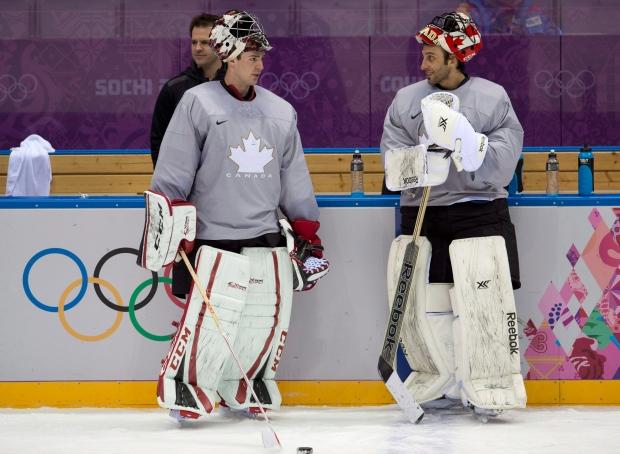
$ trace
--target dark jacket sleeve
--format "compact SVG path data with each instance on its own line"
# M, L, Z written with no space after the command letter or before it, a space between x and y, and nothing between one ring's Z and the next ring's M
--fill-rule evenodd
M160 147L166 130L174 112L176 105L173 92L169 86L165 84L159 94L155 106L152 119L150 138L151 150L151 155L154 167L155 167L159 153Z

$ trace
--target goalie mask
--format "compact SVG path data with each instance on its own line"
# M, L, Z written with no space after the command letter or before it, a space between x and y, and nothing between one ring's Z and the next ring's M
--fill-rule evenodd
M256 17L244 11L229 10L220 19L216 21L209 37L209 45L216 53L220 59L225 62L231 61L238 57L243 51L268 51L272 48L269 43L262 27L259 23Z
M427 25L416 34L416 39L419 43L429 45L438 45L447 52L454 55L460 62L466 62L470 60L479 52L482 47L482 42L480 33L477 27L471 18L466 14L459 12L452 12L437 16Z

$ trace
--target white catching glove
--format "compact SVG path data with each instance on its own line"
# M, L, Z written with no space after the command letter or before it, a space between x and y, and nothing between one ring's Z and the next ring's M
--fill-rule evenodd
M466 117L439 100L437 98L438 93L434 93L422 99L421 106L424 124L429 140L441 147L453 151L452 156L458 169L460 164L464 170L472 172L478 169L484 160L488 145L488 139L485 134L476 133Z
M446 181L449 172L450 164L450 160L446 158L445 153L428 152L425 144L412 147L406 147L388 150L385 154L385 167L386 185L389 190L394 191L400 191L417 187L434 186L442 184Z
M185 201L170 201L166 196L147 190L145 194L145 223L138 261L138 265L153 271L157 271L175 260L180 247L189 253L193 248L196 232L196 209L194 205Z

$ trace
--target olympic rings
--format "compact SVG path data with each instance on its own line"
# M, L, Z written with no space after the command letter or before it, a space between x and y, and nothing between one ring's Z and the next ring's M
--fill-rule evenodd
M64 303L70 292L80 284L80 279L77 279L70 284L61 295L58 308L58 313L61 324L70 335L80 340L88 342L100 341L108 337L118 329L122 320L122 312L118 312L114 322L110 328L99 334L95 335L85 335L78 332L69 325L65 317L65 312ZM122 300L117 290L109 282L99 278L89 277L88 279L88 283L99 284L103 285L111 291L114 297L119 304L122 304Z
M140 254L137 249L125 247L127 248L118 248L110 251L101 258L95 267L93 274L95 278L99 277L103 265L112 257L119 254L126 253L133 254L137 256ZM139 310L140 309L150 302L156 293L158 284L158 273L153 271L152 274L152 282L153 284L145 299L136 305L135 310ZM116 305L107 299L101 290L99 284L95 283L94 288L97 295L104 304L110 308L118 311L127 312L129 308L117 305Z
M128 308L130 319L135 329L146 338L156 341L170 341L173 337L175 333L168 335L156 335L149 332L140 325L136 318L135 311L137 308L135 302L138 296L145 287L153 284L153 279L148 279L143 282L135 289L130 298ZM157 277L159 282L172 283L172 279L165 277Z
M31 291L28 279L32 267L37 260L47 255L56 254L64 255L74 261L78 267L81 275L82 285L78 294L70 303L66 305L65 310L69 310L78 304L83 297L87 289L88 277L85 266L77 256L68 250L60 248L50 248L41 251L34 255L27 263L24 269L22 280L24 291L29 300L37 307L48 312L58 312L58 308L46 305L38 300Z
M564 94L574 98L578 98L584 95L586 91L594 87L596 83L596 77L592 71L588 70L582 70L575 75L570 70L560 70L555 75L551 72L547 70L541 70L534 77L534 82L537 88L542 89L550 98L558 98Z
M297 100L302 100L309 96L310 92L316 90L320 84L320 78L316 72L304 72L300 77L294 73L289 71L284 73L279 77L274 72L266 72L261 75L259 83L267 89L285 98L289 95Z
M18 80L17 78L11 74L4 74L0 76L0 102L4 101L7 97L16 102L20 102L27 98L29 94L35 91L38 85L36 77L31 74L27 74L21 75Z
M128 312L133 326L140 334L148 339L156 341L169 341L173 335L158 335L150 333L141 326L137 320L135 312L148 304L155 296L159 282L164 283L164 287L170 300L182 310L186 305L173 295L170 286L172 280L169 276L171 271L171 265L164 269L165 276L160 277L157 272L152 272L152 277L143 282L133 291L129 301L129 305L125 306L118 290L108 281L99 276L105 263L113 256L124 253L138 255L138 250L131 248L125 247L111 250L105 254L98 262L94 271L94 276L89 277L84 264L73 252L62 248L50 248L42 250L31 257L25 265L22 277L22 283L25 294L29 301L38 308L47 312L58 312L61 325L72 336L80 340L90 342L102 340L112 335L119 327L124 312ZM60 297L58 307L48 306L35 297L31 289L29 279L34 264L41 258L53 254L59 254L67 257L77 265L81 277L69 284ZM112 326L99 334L93 335L82 334L69 325L66 319L65 312L73 308L83 299L89 283L93 285L96 293L99 298L107 307L116 311L117 315ZM136 301L139 295L149 284L151 287L146 297L137 304ZM101 285L111 292L114 302L107 299L102 291ZM79 285L79 293L70 302L66 301L69 296Z

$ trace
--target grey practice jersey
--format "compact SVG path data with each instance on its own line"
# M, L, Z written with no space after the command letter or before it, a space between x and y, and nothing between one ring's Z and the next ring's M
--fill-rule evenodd
M197 206L197 238L211 240L254 238L264 234L278 231L277 212L279 207L289 219L317 220L319 213L296 124L296 112L290 104L269 91L257 86L255 98L251 101L241 101L233 97L218 81L203 83L186 92L176 109L163 139L157 164L151 183L152 190L162 193L172 199L188 200Z
M481 167L475 172L458 172L452 164L446 183L432 188L428 205L447 205L472 200L491 200L506 197L507 193L504 187L508 185L513 175L523 144L523 129L517 118L507 94L501 86L482 78L472 77L464 84L451 92L458 96L460 101L460 111L469 121L475 130L488 136L488 150ZM441 90L424 80L399 90L386 115L381 143L382 157L388 149L416 145L420 143L419 138L424 135L423 122L421 111L421 99L432 93ZM401 206L418 206L422 191L409 191L402 192Z

